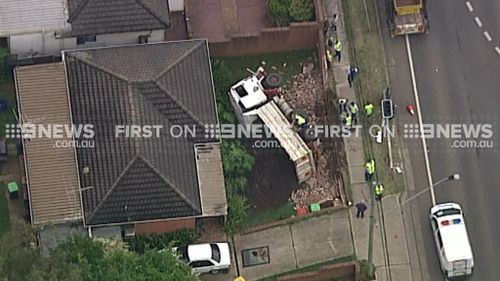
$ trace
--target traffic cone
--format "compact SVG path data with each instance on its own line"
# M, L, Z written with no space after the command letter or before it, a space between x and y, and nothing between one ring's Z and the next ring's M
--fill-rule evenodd
M406 110L413 116L415 115L415 109L413 105L411 104L410 104L406 106Z

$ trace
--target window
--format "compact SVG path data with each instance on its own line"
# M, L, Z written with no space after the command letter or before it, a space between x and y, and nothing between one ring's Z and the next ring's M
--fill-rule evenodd
M192 268L205 267L212 266L213 264L209 261L195 261L190 264Z
M215 244L210 244L211 249L212 253L212 259L216 261L216 262L220 262L221 255L219 247Z
M451 215L457 215L461 214L461 211L459 209L451 208L450 209L446 209L437 211L434 215L439 218L440 217Z
M439 249L442 249L443 245L442 238L440 234L440 233L439 229L437 232L437 238L439 246Z
M83 45L87 42L96 42L96 35L89 35L85 36L78 36L77 39L77 45Z

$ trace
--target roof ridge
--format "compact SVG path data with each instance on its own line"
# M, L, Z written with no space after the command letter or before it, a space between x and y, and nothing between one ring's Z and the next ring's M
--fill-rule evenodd
M202 127L204 127L205 123L204 125L201 120L196 116L183 104L173 95L172 95L170 91L164 87L157 81L150 81L155 85L161 90L167 94L176 104L178 106L190 117L197 123ZM160 113L162 116L164 115Z
M146 0L135 0L136 3L144 8L144 10L145 10L158 20L160 22L166 26L166 27L170 26L170 23L168 22L166 22L154 11L144 2ZM168 7L168 2L169 1L165 0L167 4Z
M89 65L97 69L115 77L128 83L131 81L126 77L120 74L101 66L85 58L78 56L73 55L72 52L65 52L65 56L78 60L85 64ZM82 51L74 52L75 53L82 53L87 51L83 50ZM91 50L93 49L88 49Z
M79 3L74 12L70 14L68 19L67 22L71 23L71 22L75 20L75 19L80 13L83 9L91 0L83 0L83 1Z
M205 43L205 39L196 39L194 40L190 40L191 42L198 41L197 44L194 44L193 47L186 51L166 68L153 78L152 80L157 81L160 77L164 75L168 72L181 61L188 57L195 50L201 45ZM174 43L176 43L183 42L184 41L179 41Z
M170 181L162 174L157 170L155 166L145 158L141 155L138 154L137 156L142 159L144 163L150 167L163 181L173 189L175 193L181 197L192 209L201 212L201 210L196 207L185 195L176 188L174 184Z
M86 221L91 221L97 212L102 206L106 200L110 195L115 188L123 177L127 174L126 173L130 168L136 162L140 155L136 154L134 158L129 162L122 172L115 181L111 187L106 193L104 197L103 197L95 208L93 208L92 212L88 218L86 218Z

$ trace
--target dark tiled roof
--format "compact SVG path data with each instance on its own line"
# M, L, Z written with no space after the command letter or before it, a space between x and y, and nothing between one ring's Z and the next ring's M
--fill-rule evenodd
M207 46L206 40L189 41L107 48L65 52L73 120L77 124L93 124L95 133L95 148L78 148L77 152L85 217L86 224L91 225L201 215L201 207L194 148L194 144L215 141L204 137L204 124L213 124L217 122ZM162 125L161 137L143 138L114 137L115 125L143 125ZM182 138L173 138L168 129L173 125L197 125L196 137ZM81 173L86 166L90 173Z
M68 0L69 17L68 22L71 23L71 31L66 36L94 35L98 34L128 32L135 31L145 31L169 28L170 24L170 17L168 4L168 0Z

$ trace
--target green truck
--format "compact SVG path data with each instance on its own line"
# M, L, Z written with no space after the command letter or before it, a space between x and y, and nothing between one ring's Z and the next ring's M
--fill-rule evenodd
M390 28L392 37L399 35L422 33L427 32L429 27L425 5L425 0L389 0L389 14L388 21Z

